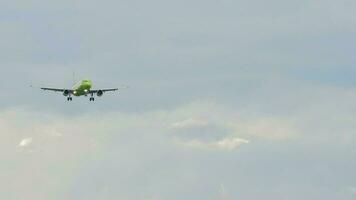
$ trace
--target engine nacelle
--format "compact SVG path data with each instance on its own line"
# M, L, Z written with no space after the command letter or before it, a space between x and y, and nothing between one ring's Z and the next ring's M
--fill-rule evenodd
M97 92L97 96L100 97L104 94L104 92L100 90L98 91Z
M70 93L70 91L69 90L65 90L63 93L64 96L68 96Z

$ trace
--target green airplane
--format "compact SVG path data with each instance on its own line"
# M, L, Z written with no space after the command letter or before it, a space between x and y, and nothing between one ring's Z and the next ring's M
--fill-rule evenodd
M118 91L119 89L120 88L100 89L92 90L92 85L93 85L91 80L86 79L80 81L72 87L72 89L59 88L55 88L43 87L40 89L47 91L62 92L64 96L68 97L67 98L67 101L72 101L72 96L76 96L77 97L82 96L86 96L90 95L89 101L93 101L95 100L94 95L95 94L99 97L101 97L105 92Z

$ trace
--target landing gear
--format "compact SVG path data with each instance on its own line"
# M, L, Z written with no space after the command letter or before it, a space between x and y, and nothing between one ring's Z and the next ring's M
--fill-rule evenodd
M67 100L68 101L72 101L72 97L68 97Z
M95 101L95 99L93 95L95 94L91 93L91 96L89 100L91 101Z

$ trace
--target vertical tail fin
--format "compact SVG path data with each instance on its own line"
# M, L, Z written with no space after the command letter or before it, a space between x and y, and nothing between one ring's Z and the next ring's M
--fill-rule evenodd
M74 86L76 84L75 71L73 70L72 74L72 78L73 84Z

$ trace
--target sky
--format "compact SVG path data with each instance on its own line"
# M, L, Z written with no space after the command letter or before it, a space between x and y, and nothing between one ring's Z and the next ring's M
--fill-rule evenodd
M237 200L277 199L300 200L351 200L356 198L356 158L356 69L355 64L356 2L351 0L288 0L209 0L153 1L131 0L74 0L49 1L37 0L1 0L0 8L0 198L10 200L76 200L80 199L131 200ZM95 88L131 86L118 94L108 93L92 102L82 96L68 103L62 94L40 91L37 86L70 87L73 83L73 71L76 81L86 77L92 80Z

